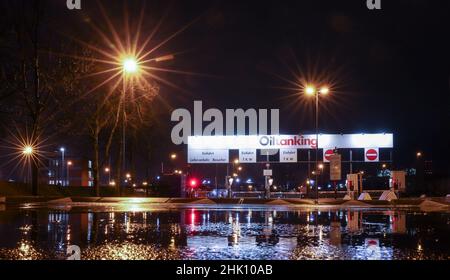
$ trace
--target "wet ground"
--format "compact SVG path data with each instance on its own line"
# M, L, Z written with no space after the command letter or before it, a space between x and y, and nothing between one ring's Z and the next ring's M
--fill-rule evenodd
M450 212L422 212L414 209L404 210L351 208L347 209L305 209L295 210L284 207L221 207L217 205L206 208L184 208L152 207L148 208L130 205L119 207L100 207L94 205L90 207L53 208L9 207L0 212L0 259L67 259L67 248L72 245L80 246L82 259L289 259L450 259Z

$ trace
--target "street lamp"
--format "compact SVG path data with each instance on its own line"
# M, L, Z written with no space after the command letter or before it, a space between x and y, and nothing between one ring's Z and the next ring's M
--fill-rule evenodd
M63 147L60 148L61 156L61 171L60 178L62 186L65 186L64 172L65 158L64 160L65 154L65 148Z
M25 146L23 149L22 154L23 152L23 155L27 156L31 156L34 152L34 150L32 146Z
M146 70L140 71L141 65L147 62L156 62L156 63L170 60L174 59L174 55L168 55L151 59L143 62L142 57L137 57L134 55L125 54L120 57L119 60L121 64L121 68L123 75L124 90L123 94L125 99L127 87L125 86L126 80L130 80L131 83L133 83L133 79L130 79L132 75L138 78L143 73L138 73ZM125 151L126 147L126 130L125 103L122 109L122 148L123 152L122 159L123 162L122 165L124 171L126 168L126 155ZM162 164L162 174L163 172L163 162ZM143 65L142 68L146 68Z
M329 94L329 88L324 86L322 87L318 90L313 86L310 85L305 87L305 93L310 96L314 95L315 99L315 123L316 137L315 152L315 156L316 166L318 166L318 158L319 134L318 130L319 120L319 95L325 95ZM319 201L319 198L318 185L316 184L317 186L316 203L320 202ZM316 182L317 182L318 177L317 171L315 175Z
M104 172L108 174L108 182L111 182L111 169L109 167L105 167Z
M419 158L423 155L422 154L421 152L417 152L416 155L417 158Z
M127 57L129 58L124 59L122 64L123 72L126 74L133 74L137 72L138 72L139 68L136 58L132 57Z
M67 186L70 186L70 174L69 169L73 164L73 162L72 161L68 161L67 164L67 180L66 178L67 182Z
M234 179L233 177L228 177L228 198L232 198L232 186Z

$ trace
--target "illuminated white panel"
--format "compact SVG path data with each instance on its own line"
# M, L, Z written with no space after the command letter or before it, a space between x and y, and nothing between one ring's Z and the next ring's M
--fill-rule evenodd
M191 163L228 163L229 161L229 150L227 149L211 150L213 149L204 149L202 150L197 149L193 150L188 150L188 162Z
M188 136L188 150L202 150L239 149L281 149L285 148L298 149L315 149L316 135L311 134L307 135L256 135L234 136ZM319 134L319 148L383 148L393 148L393 134L383 133L378 134Z

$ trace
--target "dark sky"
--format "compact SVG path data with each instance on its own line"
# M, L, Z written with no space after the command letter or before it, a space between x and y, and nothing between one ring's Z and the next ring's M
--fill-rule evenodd
M421 150L435 162L436 168L448 171L450 117L449 113L450 61L449 27L450 1L406 0L402 1L382 0L382 10L367 10L366 0L339 1L317 0L301 1L214 1L208 0L186 1L149 1L147 2L144 29L148 34L165 12L168 14L154 40L161 40L195 19L189 28L164 46L160 52L183 52L170 64L170 68L208 74L212 76L165 75L166 78L188 92L182 92L163 85L160 95L174 108L192 106L194 100L203 100L205 108L279 108L281 112L281 132L288 134L313 132L314 128L313 115L313 102L282 88L292 86L280 77L293 81L297 78L333 81L332 93L322 102L320 128L324 133L391 132L395 134L396 156L402 164L412 163L416 150ZM84 0L82 12L64 10L66 0L51 0L53 6L49 12L52 24L63 24L65 33L77 36L89 36L88 26L82 23L83 16L88 13L94 22L104 25L95 1ZM116 25L120 26L124 10L123 1L102 1ZM130 18L136 20L143 1L128 1ZM169 127L162 137L170 137ZM161 121L170 124L168 115ZM168 144L167 150L174 149Z

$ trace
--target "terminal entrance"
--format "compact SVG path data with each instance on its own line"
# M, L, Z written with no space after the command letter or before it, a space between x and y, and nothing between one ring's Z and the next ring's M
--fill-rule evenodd
M196 136L188 137L188 163L191 167L190 176L198 176L200 181L208 183L204 188L198 188L195 195L213 197L237 198L244 197L261 198L318 197L320 192L320 197L344 197L348 190L347 174L361 174L365 184L364 189L380 193L390 188L390 171L393 160L393 134L319 134L317 146L315 140L316 135L271 135L249 136ZM338 164L332 162L333 155L339 155ZM318 155L316 160L316 150Z

